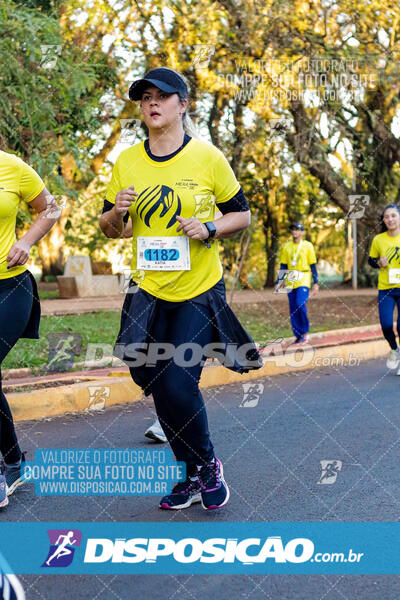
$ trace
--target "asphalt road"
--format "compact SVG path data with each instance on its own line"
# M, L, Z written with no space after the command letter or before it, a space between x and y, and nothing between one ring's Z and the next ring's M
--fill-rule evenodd
M254 407L243 407L244 392L241 383L205 390L212 439L218 455L224 463L225 475L231 490L231 501L223 509L209 513L196 504L185 511L169 512L158 510L155 496L125 498L35 497L33 484L26 484L11 497L9 507L0 513L0 521L153 521L398 521L400 512L400 471L398 467L400 452L400 379L386 369L384 359L363 362L360 366L328 367L255 380L265 387L258 400L253 398ZM246 600L270 599L289 600L398 599L400 595L400 576L276 575L229 576L171 575L103 576L49 575L45 576L21 576L29 599L63 600L73 598L95 598L99 600L147 598L173 600L193 600L213 596L219 599ZM143 432L153 419L153 406L147 401L130 406L114 407L100 413L68 416L42 421L20 423L17 428L21 444L32 461L34 448L148 448ZM320 485L321 460L341 461L342 467L334 484Z

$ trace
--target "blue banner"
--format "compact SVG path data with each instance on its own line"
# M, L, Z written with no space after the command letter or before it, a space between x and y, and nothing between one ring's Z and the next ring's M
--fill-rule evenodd
M170 449L155 450L129 449L37 449L35 453L35 462L24 462L24 479L35 483L35 495L64 496L98 496L164 495L171 492L174 482L186 480L186 463L176 462Z
M0 523L0 551L8 561L14 573L27 574L192 574L395 574L400 572L400 523L280 522L144 523L127 522L27 523Z

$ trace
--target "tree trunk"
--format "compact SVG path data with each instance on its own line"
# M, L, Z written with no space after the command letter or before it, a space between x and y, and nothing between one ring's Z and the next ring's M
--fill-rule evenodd
M42 282L49 275L62 275L64 267L64 254L63 250L64 246L64 228L67 217L61 216L49 232L38 244L38 250L42 268Z
M275 282L275 275L279 244L279 223L276 214L271 209L267 201L267 208L263 222L263 229L265 236L265 248L267 263L267 274L264 286L266 288L273 287Z

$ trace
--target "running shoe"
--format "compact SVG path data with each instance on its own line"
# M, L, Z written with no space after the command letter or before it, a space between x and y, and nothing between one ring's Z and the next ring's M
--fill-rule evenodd
M144 436L158 442L165 443L167 442L167 438L162 428L158 419L156 419L156 421L146 430Z
M7 490L6 481L4 473L4 468L2 464L0 467L0 508L3 508L7 506L9 502L7 495Z
M397 350L391 350L388 358L386 362L386 364L387 368L392 370L396 369L399 365L400 361L400 348L395 349Z
M5 476L7 487L7 497L14 493L15 490L26 482L24 477L25 459L25 452L23 452L21 457L21 461L19 465L15 466L5 464Z
M223 472L223 467L221 462L218 458L214 458L209 463L199 468L198 475L199 481L201 488L201 498L203 509L210 510L222 507L228 502L230 495L229 489L224 479Z
M196 503L201 501L201 489L199 481L197 477L193 478L188 477L185 481L177 483L170 494L165 496L161 499L159 507L162 509L171 510L177 510L187 508L191 506L191 504Z
M308 335L306 334L305 334L301 336L296 338L296 339L291 345L291 346L295 345L299 345L304 343L308 343L309 341Z

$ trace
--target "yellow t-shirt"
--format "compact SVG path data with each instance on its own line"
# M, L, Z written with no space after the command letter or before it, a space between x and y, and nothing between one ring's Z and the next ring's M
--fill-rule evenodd
M389 269L400 269L400 234L396 236L391 236L386 232L382 233L377 235L373 239L369 255L373 258L379 258L386 256L388 260L388 267L383 267L379 268L378 286L380 290L400 287L400 279L398 283L389 283Z
M316 263L316 257L313 245L310 241L302 240L297 244L292 241L294 240L289 240L282 249L280 262L288 265L288 271L299 273L294 276L293 281L287 280L286 287L294 289L300 287L311 287L311 274L310 265Z
M220 150L209 143L192 138L179 153L168 160L160 162L150 159L144 147L144 142L139 143L121 152L114 166L111 181L107 189L106 198L110 203L115 203L116 193L134 184L138 196L132 204L129 211L132 222L133 239L132 244L132 277L144 290L157 297L169 301L183 301L194 297L208 290L220 280L223 272L219 256L218 241L210 241L211 248L207 248L201 240L189 239L190 257L190 270L137 270L137 238L151 236L159 237L176 236L185 236L182 231L177 232L179 221L175 220L178 215L184 218L197 217L202 222L213 221L217 204L228 201L241 189L230 166Z
M16 221L20 200L23 200L28 203L36 198L44 188L44 183L36 172L27 164L18 157L12 154L0 151L0 279L5 279L18 275L26 270L26 265L16 266L8 270L7 267L7 257L10 249L16 240Z

